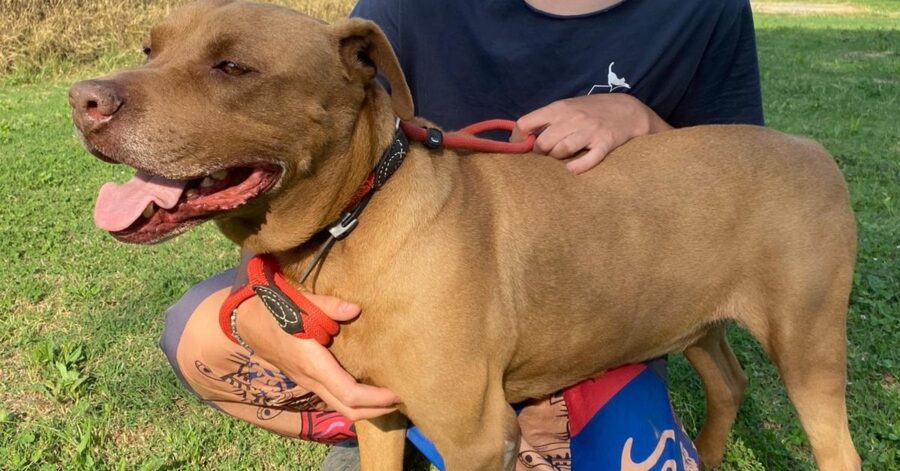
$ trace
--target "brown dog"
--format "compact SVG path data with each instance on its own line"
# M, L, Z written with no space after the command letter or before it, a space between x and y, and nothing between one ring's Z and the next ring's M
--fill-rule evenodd
M392 389L404 401L400 409L434 441L450 470L510 468L519 434L510 403L543 396L615 366L683 350L703 378L707 397L707 420L696 443L707 466L717 465L747 382L722 332L729 318L750 330L777 364L822 469L844 471L861 467L848 430L845 402L845 318L855 256L855 225L844 181L830 156L816 143L757 127L708 125L635 139L611 154L601 168L575 178L556 160L538 156L458 155L413 145L404 164L374 197L352 236L336 245L304 289L350 299L366 307L363 317L344 327L331 348L342 364L360 380ZM125 192L102 190L95 219L122 241L144 243L158 242L212 217L226 236L248 250L274 253L294 280L322 241L316 233L337 217L392 140L395 118L411 119L413 107L403 76L386 39L372 22L351 19L329 26L284 8L220 0L198 2L180 10L152 30L147 65L72 87L73 118L89 149L104 160L124 163L142 171ZM399 469L405 417L394 414L357 425L366 469ZM392 85L392 98L373 80L379 71Z

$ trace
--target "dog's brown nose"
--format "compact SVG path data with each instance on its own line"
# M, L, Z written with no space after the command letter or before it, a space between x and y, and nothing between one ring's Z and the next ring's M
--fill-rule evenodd
M103 80L89 80L80 82L72 86L69 92L69 103L73 110L73 119L82 133L87 134L96 130L111 120L114 115L122 108L125 103L124 96L120 85L113 81Z

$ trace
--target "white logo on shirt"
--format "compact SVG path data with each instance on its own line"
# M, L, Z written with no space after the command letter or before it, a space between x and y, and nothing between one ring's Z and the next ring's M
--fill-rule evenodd
M607 89L608 94L619 88L630 89L631 87L626 81L625 77L619 77L612 69L614 62L610 62L608 69L608 84L595 84L587 94L590 95L601 89Z

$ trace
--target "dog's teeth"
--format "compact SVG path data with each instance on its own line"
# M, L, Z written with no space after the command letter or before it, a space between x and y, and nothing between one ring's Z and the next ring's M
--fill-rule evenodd
M155 206L153 202L150 202L144 210L142 214L143 216L144 217L148 219L152 217L155 212Z
M225 170L220 170L215 172L210 175L213 179L218 180L224 180L227 176L229 171Z
M207 188L212 187L215 183L215 182L211 177L206 177L201 181L200 186L202 188Z
M198 195L199 193L195 188L191 188L191 189L186 190L185 194L187 198L192 198Z

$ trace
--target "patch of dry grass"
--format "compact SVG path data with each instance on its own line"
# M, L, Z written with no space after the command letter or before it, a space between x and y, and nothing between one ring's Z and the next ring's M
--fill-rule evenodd
M38 75L45 75L46 71L61 66L82 66L110 60L138 60L140 45L150 26L164 17L173 9L190 0L0 0L0 75L14 73ZM347 15L355 0L276 0L271 2L286 5L327 21L331 21Z
M753 13L792 15L862 15L870 13L868 9L859 5L827 3L800 3L788 2L784 3L778 2L753 1Z

